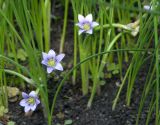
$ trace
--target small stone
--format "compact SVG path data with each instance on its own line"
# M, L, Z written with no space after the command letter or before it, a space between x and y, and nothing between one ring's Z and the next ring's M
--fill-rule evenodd
M57 114L55 115L60 119L64 119L64 114L61 112L60 112Z
M108 93L104 93L106 94L103 96L108 97Z
M120 87L120 82L116 81L118 82L115 83L117 87Z
M132 124L128 119L126 122L126 125L132 125Z
M77 120L79 120L79 117L76 117Z

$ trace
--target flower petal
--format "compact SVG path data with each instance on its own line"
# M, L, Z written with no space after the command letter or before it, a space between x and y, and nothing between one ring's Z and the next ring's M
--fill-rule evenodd
M78 33L79 35L83 33L85 30L81 29L80 29Z
M45 61L48 57L48 54L43 52L42 53L43 58Z
M78 18L79 22L84 22L85 20L84 16L79 14L78 13Z
M64 58L65 54L58 54L60 55L56 56L56 62L58 63Z
M76 26L77 26L82 29L83 29L83 24L81 23L77 23Z
M55 69L62 71L63 71L63 68L61 64L59 63L57 63L55 67Z
M37 105L40 104L40 100L38 99L36 99L36 103Z
M25 112L29 112L30 108L31 109L29 105L26 105L24 109Z
M47 67L47 73L51 73L54 69L53 67Z
M35 91L31 91L29 94L29 96L36 98L37 98L37 93Z
M35 104L29 108L33 111L36 109L37 105L38 104Z
M85 21L90 22L92 22L93 19L92 14L88 14L85 18Z
M20 106L24 107L29 104L26 103L27 100L26 99L22 99L19 104L20 104Z
M92 25L93 28L99 25L99 23L95 22L93 22Z
M56 55L54 51L51 49L48 53L48 58L55 58Z
M91 34L93 33L93 29L89 29L91 30L86 31L86 33Z
M43 65L47 65L48 61L46 60L42 60L42 62L41 62Z
M23 92L22 93L22 97L25 99L29 97L29 95L27 93Z
M147 10L152 10L152 7L148 5L144 5L144 9Z

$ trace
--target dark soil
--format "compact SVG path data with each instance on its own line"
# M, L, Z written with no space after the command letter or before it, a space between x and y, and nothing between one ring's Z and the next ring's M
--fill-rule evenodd
M133 93L131 101L131 106L127 107L125 101L126 93L126 89L123 89L123 92L121 93L120 100L115 110L112 112L112 107L113 101L116 95L118 87L115 83L120 81L116 76L111 79L106 79L106 85L102 87L102 91L100 95L95 97L91 109L87 109L87 102L89 98L89 95L85 97L82 96L80 82L79 82L74 86L68 81L63 87L61 92L57 100L56 106L54 114L53 125L64 125L65 120L69 120L69 119L73 121L73 125L134 125L136 120L137 112L140 100L140 96L143 90L144 82L146 74L142 71L137 79L135 87ZM36 110L31 117L26 117L24 114L23 108L19 106L19 102L15 103L9 103L9 114L8 112L9 119L16 122L16 125L47 125L44 118L42 108L40 104ZM51 39L52 43L51 47L58 52L59 51L60 35L62 31L62 26L63 20L58 20L52 24L52 37ZM73 31L68 29L66 39L64 52L66 55L64 61L72 65L73 47ZM147 106L150 104L147 102L142 113L142 117L140 121L140 125L144 125L145 123L147 112ZM49 85L51 85L50 89L55 90L55 85L52 83L55 81L50 80ZM73 22L69 19L69 29L73 29ZM60 16L64 15L60 12L63 12L60 7L56 16ZM154 121L154 117L150 123L150 125L153 125ZM53 98L53 93L50 93L50 98ZM65 68L69 68L73 66L71 65Z
M100 96L96 96L96 97L90 110L86 108L88 97L83 97L81 93L80 87L79 85L73 86L70 84L65 84L58 98L57 103L54 114L53 125L56 125L58 122L60 125L64 125L64 121L70 119L73 121L73 125L134 125L136 120L138 105L139 107L140 96L141 94L144 81L144 76L139 76L141 77L136 84L136 88L135 86L132 98L133 97L131 102L131 106L129 107L126 106L124 101L125 99L125 91L122 92L119 103L114 111L112 111L112 103L115 96L118 88L116 84L114 84L118 81L117 79L107 80L107 83L103 88ZM9 106L10 111L9 114L11 120L15 121L17 125L46 125L46 123L43 116L41 106L39 106L37 110L33 113L33 115L29 117L25 117L23 109L19 106L18 102L16 103L10 103ZM140 125L144 125L146 119L147 111L147 107L144 107L144 111L143 111L141 120L140 121ZM153 125L154 118L153 118L150 124L151 125ZM148 104L145 105L148 106Z

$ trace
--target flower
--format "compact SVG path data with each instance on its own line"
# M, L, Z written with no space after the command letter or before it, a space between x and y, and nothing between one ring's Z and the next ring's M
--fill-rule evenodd
M88 14L85 18L84 16L79 14L78 17L79 23L75 24L78 26L79 26L80 30L79 31L79 35L84 32L89 33L87 34L92 34L93 32L93 28L99 25L97 22L93 22L92 20L93 20L92 14Z
M153 4L148 5L144 5L143 8L148 11L152 11L154 7L155 8L158 8L160 6L160 2L157 1L154 6Z
M139 32L140 26L139 27L140 20L138 20L132 23L130 23L126 25L128 30L130 30L131 31L131 35L135 37Z
M20 105L23 107L25 107L24 110L25 112L34 111L39 103L40 103L40 100L39 100L37 95L35 91L31 91L28 96L28 94L27 93L23 92L22 93L22 97L25 98L20 101Z
M47 66L47 72L50 73L54 70L56 69L57 70L63 71L63 68L61 64L60 65L60 61L64 58L65 54L60 54L56 56L55 52L51 49L48 53L49 54L42 52L43 59L41 63Z
M152 6L148 5L144 5L144 9L147 10L152 10Z

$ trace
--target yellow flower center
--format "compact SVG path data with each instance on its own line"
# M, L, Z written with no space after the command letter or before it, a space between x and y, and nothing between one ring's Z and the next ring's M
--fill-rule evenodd
M90 30L90 24L86 23L83 25L83 29L86 30Z
M33 104L31 105L35 104L35 99L32 97L30 97L27 102L30 104Z
M54 59L50 59L49 61L48 59L48 66L52 67L56 64L55 63Z

